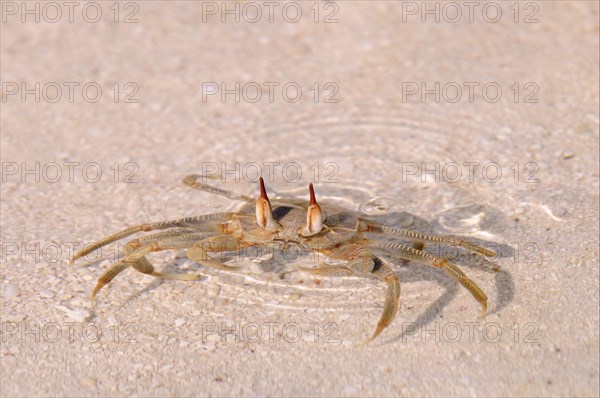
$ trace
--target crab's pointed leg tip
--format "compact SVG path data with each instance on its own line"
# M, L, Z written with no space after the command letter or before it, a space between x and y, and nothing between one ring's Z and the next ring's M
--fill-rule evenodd
M95 299L97 294L101 287L99 289L96 285L96 287L93 291L90 297L91 308L92 312L95 312L96 309L95 304Z
M373 334L368 338L364 340L361 344L361 346L365 346L374 340L380 335L384 328L385 327L380 327L378 324L378 326Z
M81 257L80 255L76 254L70 259L70 260L68 264L70 266Z
M376 335L374 335L362 341L359 345L361 348L366 346L373 341L376 337Z
M95 299L97 294L106 283L100 282L98 282L91 294L90 299L92 307L92 310L95 310Z
M487 303L486 305L482 305L482 308L479 314L479 319L484 319L486 317L487 313Z

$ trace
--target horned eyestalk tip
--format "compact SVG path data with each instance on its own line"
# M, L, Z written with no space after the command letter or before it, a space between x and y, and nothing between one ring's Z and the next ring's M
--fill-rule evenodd
M272 215L272 210L270 202L268 197L266 191L263 178L261 177L259 178L261 195L257 200L256 205L256 216L257 222L259 226L268 230L273 231L279 229L280 225L274 219Z
M310 198L310 202L309 204L310 206L314 205L318 205L316 201L315 196L313 185L311 182L309 185Z
M309 206L307 212L307 220L306 225L303 231L303 236L310 236L314 235L318 233L322 230L324 223L325 215L321 208L318 204L315 196L313 184L309 184L310 199Z
M259 179L260 184L261 198L263 198L269 201L266 191L263 178L262 179L262 175Z

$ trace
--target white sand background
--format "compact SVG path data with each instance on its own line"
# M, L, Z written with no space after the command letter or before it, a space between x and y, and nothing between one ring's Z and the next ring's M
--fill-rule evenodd
M504 2L477 5L469 22L469 7L458 1L461 18L440 2L441 20L423 14L421 2L365 1L292 3L284 19L280 2L270 23L268 4L238 2L242 18L224 14L221 2L96 2L103 13L95 24L94 9L77 3L70 23L68 7L58 2L62 15L38 2L40 22L15 3L2 1L1 36L2 220L0 392L2 396L320 396L598 396L598 4L592 1ZM128 269L98 294L96 314L90 312L89 295L99 276L115 259L114 245L101 252L107 260L88 259L67 267L70 250L132 225L233 209L240 203L180 187L183 175L239 167L239 183L231 173L218 186L254 196L258 191L253 172L258 164L268 178L268 162L277 162L268 192L307 198L307 182L315 182L318 197L413 228L419 219L392 215L403 210L429 221L434 231L499 243L505 256L488 264L465 255L457 262L490 296L490 314L482 320L472 297L443 273L418 264L396 265L402 284L400 309L394 323L374 342L363 348L357 344L372 332L382 310L385 287L378 280L315 278L299 272L285 273L280 267L311 266L312 258L286 261L278 253L273 264L243 256L244 270L232 273L208 270L186 259L184 250L152 256L159 269L206 275L198 282L161 281ZM246 87L237 104L234 94L202 96L204 82ZM441 97L408 95L406 89L424 82L431 88L440 83ZM302 88L302 97L293 104L280 91L289 82ZM441 171L423 179L413 166L435 169L437 163ZM448 162L457 163L463 178L455 180ZM301 4L302 18L294 23L294 4ZM253 103L255 83L263 88L262 97ZM479 163L469 181L467 161ZM34 93L21 96L23 88L34 91L39 82L39 103ZM266 83L278 83L270 101ZM94 83L103 89L95 103ZM264 15L255 24L256 4ZM495 103L494 86L503 90ZM56 85L63 91L55 103ZM467 83L475 89L471 102ZM293 183L298 166L303 174ZM455 103L457 85L463 91Z

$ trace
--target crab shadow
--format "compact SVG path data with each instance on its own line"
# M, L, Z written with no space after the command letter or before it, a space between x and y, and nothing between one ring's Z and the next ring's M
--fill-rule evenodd
M135 292L129 295L126 300L124 300L118 308L120 310L122 309L134 301L140 298L144 295L155 290L160 287L164 283L168 281L164 279L157 278L146 286L141 289L135 290Z
M117 311L124 309L133 302L147 294L154 291L166 283L176 283L181 281L168 280L160 278L156 278L141 288L137 288L124 299L116 308ZM176 264L166 264L162 267L165 271L171 273L181 273L181 271ZM95 317L99 316L98 309L99 305L98 300L102 300L100 293L96 299L96 308L92 309L92 315ZM110 294L110 289L114 288L113 283L109 283L101 291L108 295ZM128 271L133 277L143 275L131 267ZM199 279L189 282L205 282L208 278L204 275L200 275ZM203 266L197 265L198 266L193 268L194 271L203 271ZM162 262L157 261L153 264L161 269ZM102 261L88 264L88 266L96 265Z

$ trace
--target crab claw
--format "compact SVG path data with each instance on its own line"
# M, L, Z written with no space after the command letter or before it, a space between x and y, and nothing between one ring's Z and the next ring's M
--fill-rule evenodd
M324 225L325 215L321 208L316 201L312 182L309 186L310 196L310 201L307 213L307 221L306 225L303 230L303 236L311 236L316 234L320 232Z
M257 222L259 226L268 230L273 231L279 229L279 224L274 219L272 215L272 210L270 202L266 193L263 177L260 177L260 185L261 195L258 199L256 203L256 216Z

